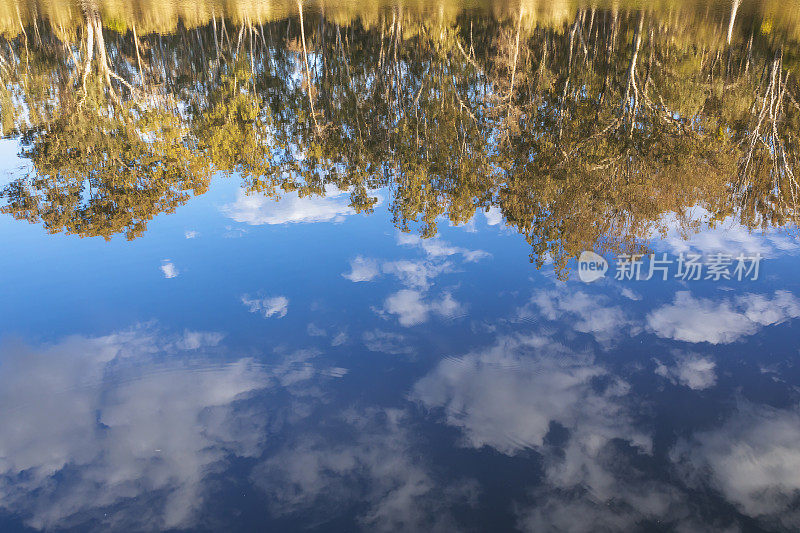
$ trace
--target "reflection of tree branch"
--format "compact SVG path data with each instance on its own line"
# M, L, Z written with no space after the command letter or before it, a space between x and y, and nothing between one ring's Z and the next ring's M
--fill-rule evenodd
M459 103L461 108L469 115L476 124L478 124L478 120L470 110L464 103L461 97L460 97L457 85L454 79L450 78L452 79L454 93Z
M86 20L86 37L85 42L86 52L86 56L84 60L85 63L81 83L84 96L85 98L87 94L87 79L90 72L94 53L94 25L89 20L89 14L85 12Z
M780 212L788 208L780 202L787 192L791 199L790 209L797 215L797 197L800 190L793 168L796 157L787 156L786 137L792 137L793 131L779 127L784 119L789 73L783 74L783 51L779 48L776 52L768 73L767 82L763 95L759 97L761 101L760 109L745 141L747 146L739 166L738 186L743 193L743 200L748 203L753 201L764 192L763 188L767 185L778 201L774 207Z
M312 80L309 66L304 27L304 22L302 0L297 0L300 23L300 29L303 52L303 57L305 66L307 83L307 92L312 116L317 133L320 134L320 129L314 105L314 97L312 93Z
M522 18L524 11L524 7L520 5L515 42L513 65L511 77L511 82L508 97L509 103L513 97L518 60L521 29Z
M144 87L145 84L144 71L142 65L141 57L140 52L140 45L135 24L133 24L132 29L134 41L134 46L136 54L137 64L139 74L140 82Z
M621 102L620 109L621 115L630 117L630 128L632 134L636 111L639 104L639 91L636 84L636 66L641 43L641 32L643 25L644 13L640 11L637 25L635 30L631 47L631 57L627 73L627 82L623 98ZM633 104L630 103L631 89L633 92Z
M456 44L461 53L464 57L475 69L480 71L480 67L479 66L464 50L458 38L456 38Z

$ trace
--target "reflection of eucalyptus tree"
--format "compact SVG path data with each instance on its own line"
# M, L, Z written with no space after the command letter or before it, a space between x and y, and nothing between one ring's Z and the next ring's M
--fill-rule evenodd
M32 221L41 220L50 232L66 231L84 236L111 236L123 231L129 239L142 235L148 221L159 213L169 212L195 194L205 192L209 180L208 166L193 148L177 109L139 87L135 87L114 71L96 6L87 2L83 7L86 20L81 46L75 54L72 48L50 43L42 49L56 56L54 65L40 58L57 76L34 79L25 72L19 73L25 88L28 123L22 126L22 155L31 159L35 170L34 176L13 182L2 192L9 202L2 211ZM69 76L61 75L65 65L71 70ZM120 62L121 50L115 46L116 58ZM120 96L119 89L127 91L125 100ZM36 31L44 35L45 27ZM51 99L58 103L53 108ZM47 86L54 78L57 82Z
M745 215L750 216L755 224L761 219L764 224L780 224L787 218L797 220L800 189L795 172L798 166L797 160L798 141L797 132L800 125L800 107L795 95L800 95L796 79L783 69L783 49L779 48L775 53L773 61L765 67L758 89L758 95L752 106L747 130L740 142L743 147L743 155L739 164L737 188L745 208Z
M435 234L437 217L447 215L452 222L463 223L472 218L477 207L487 203L493 186L489 155L489 124L482 108L485 88L478 65L464 50L465 31L433 19L420 20L398 8L374 27L342 39L338 28L331 32L335 53L328 53L323 62L327 69L324 76L329 129L323 142L324 154L340 162L346 172L371 186L391 184L395 193L391 208L395 223L404 230L418 220L422 225L421 233L427 236Z
M508 102L520 120L499 125L510 139L497 162L510 176L501 188L500 201L507 220L527 236L534 249L532 259L552 258L559 267L585 249L634 245L637 238L656 230L665 213L702 203L720 218L735 209L747 224L782 225L796 220L795 200L796 190L790 163L797 157L789 127L781 122L781 99L792 76L776 61L770 61L774 40L760 36L730 46L698 43L645 13L579 12L563 33L534 30L519 55L530 78L517 81L513 100ZM768 179L758 180L758 173L745 168L751 156L746 144L758 144L760 157L773 162ZM753 180L764 185L752 196L759 204L742 211L738 193ZM494 74L500 87L508 86L509 69L502 53ZM753 97L763 67L766 80L758 91L766 96ZM787 101L795 92L792 86L786 95Z
M84 22L76 39L44 22L13 39L0 68L17 73L2 95L4 133L20 129L38 176L7 188L8 212L84 235L138 234L156 212L170 209L206 186L209 169L240 175L249 193L276 196L282 192L324 195L327 186L350 191L353 208L368 212L376 202L368 191L389 185L394 195L390 206L395 224L406 231L416 225L423 236L435 235L438 218L467 223L479 209L501 206L504 217L532 243L532 260L553 259L559 268L583 249L628 249L657 228L664 215L700 203L720 218L741 205L746 223L779 225L794 220L797 92L786 35L771 36L759 13L739 2L727 3L722 19L697 14L688 28L663 13L579 7L569 17L542 18L542 9L526 2L509 7L498 19L467 11L454 18L399 6L377 9L372 18L324 16L312 1L290 4L293 18L270 22L244 9L236 14L238 26L212 12L207 22L166 35L138 34L139 19L105 19L108 5L83 3ZM87 176L92 186L88 200L79 193ZM23 100L25 110L5 103Z

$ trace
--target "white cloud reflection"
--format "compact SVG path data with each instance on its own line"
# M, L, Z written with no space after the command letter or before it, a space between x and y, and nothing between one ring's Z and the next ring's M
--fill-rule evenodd
M694 390L703 390L714 386L716 382L716 364L710 357L692 353L688 354L676 354L673 364L666 364L658 361L655 371L656 374L669 380L674 384L685 386Z
M365 331L362 336L362 340L366 348L371 351L384 353L394 355L401 355L399 354L411 355L415 352L409 343L407 337L401 334L379 330Z
M354 282L366 282L371 281L380 275L380 265L378 261L374 259L358 256L350 262L351 272L342 274L344 278Z
M437 367L414 386L412 397L426 407L443 409L447 423L462 429L465 445L473 447L490 446L505 454L513 454L525 448L542 446L553 422L577 430L596 445L616 437L630 439L644 449L649 448L649 439L633 430L620 400L628 391L627 384L611 375L594 361L589 352L573 352L563 345L543 335L501 337L492 347L457 358L444 359ZM592 385L598 380L606 382L599 390Z
M351 409L338 416L329 418L325 425L335 430L336 439L326 437L324 427L315 424L312 430L300 432L255 469L251 477L266 495L270 513L278 516L294 514L309 522L322 522L357 503L357 523L360 529L371 531L456 531L455 519L450 508L454 503L469 504L475 499L475 486L468 481L442 482L434 477L425 463L413 450L414 442L409 426L408 414L402 410L370 408L361 410Z
M698 433L693 437L678 444L673 451L673 459L681 465L684 476L690 485L703 485L709 483L718 490L744 514L759 520L762 526L776 530L796 531L800 529L800 431L800 412L799 408L781 409L741 401L737 411L719 427Z
M413 246L421 248L429 257L438 258L442 258L460 254L465 262L476 262L482 259L491 257L491 254L482 250L473 250L451 245L437 237L424 239L416 235L402 232L398 234L398 244L406 246Z
M487 225L492 226L502 224L504 219L502 211L499 207L491 207L487 210L483 212L486 220Z
M783 228L770 228L766 230L753 230L741 224L734 215L716 222L712 213L697 205L688 211L683 220L673 213L662 218L661 224L666 230L664 234L654 232L651 236L654 240L659 241L673 253L690 252L710 253L723 251L734 256L743 253L750 255L758 253L765 257L773 257L789 253L796 253L800 248L800 242ZM686 226L690 228L688 232L683 230Z
M319 382L311 378L342 378L348 369L320 366L317 350L276 351L270 367L249 358L219 361L221 332L186 331L181 335L166 336L147 326L102 337L73 336L52 345L33 347L8 343L0 347L0 484L0 507L22 518L28 526L39 529L85 528L88 523L102 530L147 531L195 527L209 492L208 477L226 471L233 457L261 458L268 438L276 432L268 423L284 409L283 420L302 419L309 410L302 402L320 402ZM268 390L290 395L290 407L265 406L249 401Z
M660 337L694 343L707 342L713 344L728 344L755 333L765 326L779 324L793 318L800 317L800 300L788 291L778 290L772 296L757 294L746 294L730 299L726 298L714 300L694 297L687 291L677 292L673 303L664 305L649 313L646 318L647 328Z
M179 274L177 267L169 260L165 259L162 263L160 268L165 278L169 279L177 277Z
M634 420L629 385L596 361L591 353L575 351L548 337L539 335L500 337L494 345L458 358L447 358L413 387L411 397L435 415L439 413L447 424L461 430L463 446L476 449L487 447L516 458L531 449L541 455L545 480L530 487L532 503L517 503L518 527L525 531L574 531L578 532L630 530L647 520L687 527L691 523L685 495L678 489L665 482L650 478L641 468L641 457L651 457L653 444L650 435L638 427ZM553 435L560 433L564 441L554 445Z
M258 451L262 429L236 407L234 402L268 383L266 373L249 359L204 367L201 373L185 362L161 361L158 354L178 346L194 350L220 341L219 333L188 332L176 341L163 340L143 329L96 338L71 337L55 345L33 348L6 344L0 352L4 370L0 375L0 485L1 505L24 517L31 527L49 529L82 523L89 516L104 509L108 517L94 516L108 526L120 529L160 529L187 526L201 501L200 481L229 455L252 456ZM111 509L115 504L146 496L147 505ZM57 483L54 476L63 474L66 482ZM148 496L161 495L154 501Z
M358 255L350 261L350 272L342 273L343 277L354 282L372 281L382 274L394 277L406 288L395 292L386 297L382 306L374 306L373 311L382 316L391 315L397 317L399 323L403 328L426 323L432 315L447 319L452 319L466 315L467 306L454 298L450 290L439 291L438 295L432 296L428 293L439 275L455 271L453 256L459 256L462 263L471 263L491 256L482 250L471 250L451 245L437 238L431 239L422 239L415 235L398 233L398 241L400 245L417 247L425 253L425 258L416 260L400 259L392 261L383 261Z
M327 188L324 196L313 195L301 197L294 193L288 193L278 201L259 194L246 194L244 190L239 191L235 202L223 206L222 210L225 215L237 222L253 225L270 225L294 223L341 222L348 216L356 213L350 205L349 192L331 188Z
M599 294L590 294L579 290L575 292L563 284L556 289L548 290L540 290L534 293L529 303L518 311L519 318L528 318L540 316L548 320L557 322L566 321L576 331L593 335L600 344L608 345L611 341L627 332L634 334L640 329L630 320L619 306L609 305L607 296Z
M466 313L466 306L456 301L450 293L445 293L438 298L430 299L425 299L424 294L419 291L405 289L392 294L385 300L383 309L386 313L397 316L399 324L404 327L416 326L426 322L432 314L445 319L450 319L462 316Z
M246 306L251 313L260 313L266 318L274 317L277 318L282 318L286 316L288 312L289 299L285 296L281 296L261 298L252 298L244 294L241 298L242 303Z

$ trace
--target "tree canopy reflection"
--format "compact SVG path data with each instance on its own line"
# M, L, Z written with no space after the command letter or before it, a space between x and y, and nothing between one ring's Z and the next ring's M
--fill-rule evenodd
M0 96L3 136L21 136L22 156L31 160L35 172L6 186L2 211L46 226L47 230L88 236L141 235L150 219L206 191L213 173L238 177L249 193L277 197L285 193L325 195L326 186L350 191L353 209L368 213L376 203L375 188L390 187L393 222L401 229L433 237L442 218L461 225L481 211L499 207L506 221L530 242L532 262L553 261L559 271L582 250L617 251L643 248L644 238L660 228L665 215L701 205L718 220L734 214L748 227L783 226L797 223L799 89L795 73L799 47L792 15L775 2L658 3L643 11L637 3L527 2L464 7L456 3L408 5L378 4L358 11L338 3L201 3L189 14L181 4L134 2L130 11L110 2L1 2L0 8L2 86Z

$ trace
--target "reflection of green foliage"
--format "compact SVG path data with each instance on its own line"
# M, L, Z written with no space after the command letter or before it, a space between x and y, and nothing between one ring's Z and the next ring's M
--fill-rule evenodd
M191 31L179 30L173 35L138 37L105 30L109 65L84 69L86 44L75 59L42 23L40 44L15 38L5 63L15 74L0 96L4 132L21 129L37 176L8 187L6 212L80 235L142 234L146 221L204 191L211 169L240 177L249 194L324 195L329 189L350 190L353 209L370 212L378 199L370 191L387 186L391 191L390 211L397 228L433 237L442 218L458 225L471 221L477 211L500 206L505 219L530 242L532 262L552 261L559 271L583 249L641 249L643 238L661 229L663 217L701 203L718 219L737 212L748 225L783 224L796 220L794 165L797 159L800 91L790 69L798 56L796 42L760 35L761 13L743 7L730 46L717 19L693 19L693 28L651 12L576 9L569 17L534 25L524 4L515 16L495 18L468 11L454 18L422 16L398 8L343 27L323 18L308 23L303 37L295 20L235 26L220 19ZM19 108L8 104L16 97L25 102L28 116L22 121Z
M190 193L201 194L207 190L209 177L207 164L186 141L186 133L178 117L158 111L120 107L102 98L102 91L93 90L81 104L68 109L45 129L31 131L25 135L23 156L30 158L36 171L34 178L13 183L3 192L10 202L3 211L31 221L41 220L50 232L65 231L81 235L110 237L122 231L131 239L141 235L146 228L146 223L157 214L170 211L190 198Z
M249 78L240 64L233 76L223 75L219 83L210 96L209 108L202 111L194 125L200 149L206 151L217 169L230 172L238 170L248 175L260 176L269 174L271 154L271 140L268 128L271 116L265 116L260 97L250 94Z
M112 17L104 17L103 22L103 27L109 30L121 33L124 33L129 29L125 21L121 19Z

